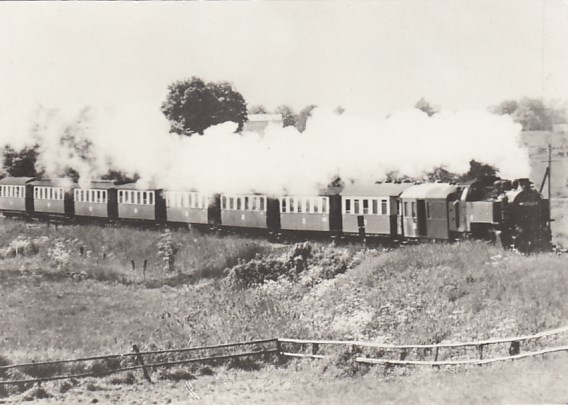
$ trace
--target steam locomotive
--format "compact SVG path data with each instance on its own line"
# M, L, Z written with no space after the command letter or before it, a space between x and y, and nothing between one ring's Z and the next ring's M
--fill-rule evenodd
M20 177L7 177L0 180L0 211L5 217L20 216L31 218L55 218L79 222L90 220L166 224L263 233L274 236L299 235L347 238L379 239L389 241L450 241L468 238L490 240L526 252L548 250L551 242L549 201L543 198L527 179L509 181L494 177L486 177L464 184L440 183L382 182L366 186L336 182L323 189L316 195L292 195L270 196L254 193L205 195L197 190L179 191L152 187L142 190L134 183L121 184L115 181L93 181L88 188L82 188L75 184L63 186L63 181Z

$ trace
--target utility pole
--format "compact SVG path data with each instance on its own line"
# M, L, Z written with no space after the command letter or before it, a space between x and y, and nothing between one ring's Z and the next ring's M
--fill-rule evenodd
M552 178L551 173L552 153L552 148L550 142L548 145L548 198L550 202L551 200L551 180Z

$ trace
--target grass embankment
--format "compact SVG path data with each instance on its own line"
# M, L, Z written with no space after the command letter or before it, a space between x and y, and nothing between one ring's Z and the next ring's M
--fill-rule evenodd
M334 247L315 244L284 247L237 237L222 238L181 232L165 236L159 232L119 228L73 227L48 228L42 225L29 229L22 223L4 222L0 242L3 258L0 262L0 308L0 339L4 358L11 362L62 358L128 351L134 342L144 349L180 347L276 337L351 339L403 343L429 343L472 340L532 333L565 325L568 315L566 257L549 254L523 256L500 250L482 243L466 242L453 245L427 245L406 247L390 251L361 251L360 247ZM355 372L349 364L340 364L336 355L331 361L296 366L300 376L314 375L345 376ZM130 260L140 261L148 260L145 281L139 265L132 272ZM567 342L549 338L522 349ZM440 352L440 358L464 356L468 353ZM495 353L508 350L504 347L495 349Z

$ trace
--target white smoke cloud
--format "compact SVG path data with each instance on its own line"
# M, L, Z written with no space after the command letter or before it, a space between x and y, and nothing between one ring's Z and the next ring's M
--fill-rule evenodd
M347 111L342 116L323 108L315 109L304 132L300 133L293 128L268 127L264 136L253 133L235 134L236 124L226 123L209 128L203 136L184 137L169 133L169 124L156 105L130 104L119 108L96 106L85 108L68 107L55 109L37 108L12 115L0 109L0 145L8 144L17 149L37 143L39 147L40 157L38 162L50 177L59 177L67 166L79 171L82 186L112 169L129 174L139 174L144 185L152 183L167 189L183 189L194 188L208 192L246 192L255 191L270 194L279 194L286 191L292 194L311 194L335 176L367 182L384 179L388 172L396 171L401 175L417 178L436 167L443 166L451 172L462 173L468 171L470 159L496 166L504 178L527 177L529 170L528 153L519 144L520 127L507 116L498 116L478 111L444 112L430 117L418 110L402 111L384 119L370 120L352 116Z

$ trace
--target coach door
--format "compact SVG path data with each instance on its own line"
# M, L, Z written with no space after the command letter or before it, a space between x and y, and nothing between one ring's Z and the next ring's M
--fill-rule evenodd
M427 234L427 226L426 207L425 200L417 200L417 225L418 229L417 230L418 236L426 236Z

